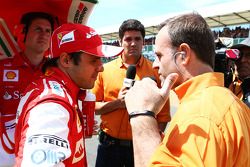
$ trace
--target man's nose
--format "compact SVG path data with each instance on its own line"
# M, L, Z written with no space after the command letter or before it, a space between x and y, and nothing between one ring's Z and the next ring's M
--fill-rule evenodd
M103 72L104 70L103 64L101 63L98 67L98 72Z
M134 40L132 40L131 43L132 46L136 45L136 41Z

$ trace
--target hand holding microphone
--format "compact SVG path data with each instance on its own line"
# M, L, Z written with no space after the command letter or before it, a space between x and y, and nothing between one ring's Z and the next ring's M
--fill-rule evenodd
M130 65L127 70L126 74L126 78L124 78L123 85L123 86L120 91L118 95L118 99L124 99L127 92L134 84L135 82L134 78L135 80L136 70L136 66L134 65Z
M118 94L117 101L116 107L117 106L119 108L126 109L125 100L124 101L125 97L125 96L127 92L130 88L131 87L134 85L136 72L136 66L134 65L130 65L127 70L126 74L126 78L124 78L123 85Z

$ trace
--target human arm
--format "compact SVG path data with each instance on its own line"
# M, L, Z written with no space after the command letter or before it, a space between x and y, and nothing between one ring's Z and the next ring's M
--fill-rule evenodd
M123 86L119 92L117 99L111 101L103 102L96 102L95 111L97 115L100 115L115 111L115 110L120 109L125 109L126 107L124 98L126 93L127 93L128 90L124 87Z
M25 123L22 128L21 139L19 143L20 148L16 158L16 163L21 166L34 166L37 164L44 166L58 166L63 165L63 161L67 159L71 156L70 144L68 139L69 131L68 123L70 118L69 117L69 113L66 108L59 104L55 103L44 103L38 105L28 112L30 113L25 117ZM20 128L16 130L21 130Z
M132 112L138 112L147 110L158 114L168 99L169 91L171 87L175 81L178 75L176 74L172 74L165 80L164 84L160 90L154 81L148 78L144 78L142 81L137 81L133 87L129 90L125 97L126 106L129 114ZM161 138L158 127L157 122L154 117L144 116L140 115L140 116L133 117L130 121L132 129L133 141L134 150L135 166L147 166L148 162L156 147L160 142Z
M136 118L131 118L130 122L132 129L133 143L134 155L134 159L135 167L143 167L148 165L149 160L157 146L159 145L162 139L159 131L157 122L153 117L145 116L139 116Z
M168 122L170 122L171 118L170 111L170 103L169 98L161 110L156 116L156 119L158 123L159 130L162 132L164 132L167 126Z

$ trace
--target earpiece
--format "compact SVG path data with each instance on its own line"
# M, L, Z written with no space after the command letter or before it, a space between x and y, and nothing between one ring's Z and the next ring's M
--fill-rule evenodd
M184 60L186 56L186 52L182 51L180 52L182 60Z

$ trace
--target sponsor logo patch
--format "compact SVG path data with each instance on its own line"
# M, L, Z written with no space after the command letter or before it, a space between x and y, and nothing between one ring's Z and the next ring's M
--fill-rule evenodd
M86 38L88 39L98 34L96 33L98 32L92 31L88 33L86 33Z
M10 92L6 91L5 92L3 96L4 101L5 100L9 100L14 99L16 100L21 98L22 97L22 93L21 95L20 91L16 90L17 91L8 91Z
M68 149L69 147L68 141L61 138L57 136L53 135L41 134L37 134L39 135L34 135L28 138L28 143L31 144L38 144L45 143Z
M76 147L73 160L73 164L79 162L84 156L84 145L83 138L81 138L78 142L77 140Z
M75 31L71 31L69 32L62 32L58 34L57 33L58 45L59 49L63 43L64 44L70 42L75 41L74 32Z
M59 152L51 150L47 150L40 149L36 150L31 154L31 159L33 163L38 165L43 163L46 162L48 163L46 164L56 164L62 161L66 158L65 154L63 152Z
M3 75L3 81L13 82L17 82L19 79L19 71L17 70L4 70Z
M53 81L49 81L49 84L53 94L55 94L62 97L65 97L65 94L61 86L58 82Z
M75 14L74 19L74 23L80 23L81 24L86 13L87 13L88 9L84 4L85 3L80 2Z
M5 100L9 100L13 97L6 91L4 95L3 94L3 99Z

